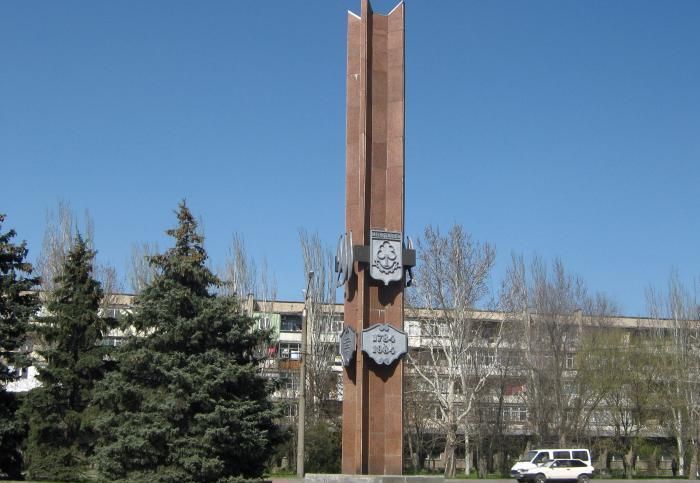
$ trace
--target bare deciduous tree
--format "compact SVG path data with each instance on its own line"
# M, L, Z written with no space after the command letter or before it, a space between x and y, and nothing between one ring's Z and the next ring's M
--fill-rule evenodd
M220 289L223 295L235 296L240 300L245 300L249 295L257 300L259 312L264 313L270 312L272 304L276 297L277 286L275 278L268 268L267 261L263 258L260 271L255 260L249 252L243 236L238 233L233 233L224 268L219 270L219 276L224 283Z
M152 257L160 252L156 243L145 243L135 243L132 245L131 254L129 262L128 273L129 282L131 290L134 294L140 294L144 288L151 284L157 273L157 267L149 262Z
M45 291L52 291L54 287L54 280L61 270L68 252L78 232L78 226L77 219L68 202L64 200L59 200L57 211L47 211L46 224L41 252L38 258L37 265L38 273L41 279L41 289ZM92 233L86 233L83 237L87 240L92 240ZM92 222L85 223L88 228L92 226Z
M659 365L653 350L654 342L644 330L626 330L619 328L609 328L601 337L597 349L603 355L600 359L600 372L594 384L604 389L604 397L597 415L598 423L612 431L612 448L615 452L623 454L623 468L626 477L633 478L637 453L643 431L651 429L648 425L650 417L654 415L656 399L655 391L660 377Z
M94 241L94 223L90 214L86 211L84 217L84 232L80 233L78 218L68 202L64 200L59 200L56 212L48 211L45 231L42 246L37 265L41 280L41 291L52 291L55 286L54 280L62 269L67 255L79 233L86 241L89 248L95 250ZM95 277L102 285L104 297L101 303L102 309L114 303L114 295L122 291L123 286L116 270L112 265L95 261L94 271Z
M522 329L524 364L526 371L526 390L523 395L528 407L528 416L541 443L557 444L564 448L571 440L581 436L584 427L603 396L602 389L593 387L586 382L595 376L585 364L576 365L577 353L584 347L581 342L595 333L595 325L604 324L607 319L616 313L615 303L601 293L591 298L582 279L567 272L561 260L555 260L551 268L539 257L534 257L527 271L523 257L514 255L503 284L502 297L502 308Z
M336 312L335 305L336 287L334 282L333 257L330 250L322 244L318 234L310 234L302 229L299 233L305 275L313 271L312 279L309 288L310 292L306 294L307 306L306 327L301 330L308 330L306 361L310 415L315 418L332 416L324 410L330 400L337 400L338 374L333 371L333 366L338 350L338 325L342 316Z
M480 396L477 410L470 426L475 442L472 448L476 453L476 459L486 466L489 472L497 471L506 475L508 471L506 454L508 450L508 434L517 434L523 432L525 423L523 415L521 420L520 409L523 404L522 397L519 393L522 387L521 372L521 333L520 326L512 323L506 315L501 334L501 340L496 368ZM509 408L514 403L518 405L518 413L510 413ZM513 414L513 418L506 415Z
M276 280L273 274L268 267L267 259L263 258L258 276L257 293L256 293L261 312L270 312L272 303L276 299L277 293L277 289Z
M229 247L229 251L222 279L226 282L222 291L229 295L235 295L242 299L251 294L255 294L258 290L257 284L258 279L256 263L247 250L243 236L238 233L234 233Z
M697 371L700 367L700 305L695 291L691 292L682 282L677 271L673 270L669 278L666 292L649 287L646 294L648 311L651 318L657 322L652 325L658 329L653 335L655 340L654 346L662 374L658 381L662 390L663 406L669 413L668 428L675 438L678 455L678 467L680 475L684 475L686 442L690 442L692 453L689 474L693 479L697 476L698 462L698 453L700 449L700 398L697 393L700 386L700 375Z
M404 428L412 467L416 473L423 469L425 458L431 454L438 444L438 433L432 421L434 421L433 411L435 407L434 399L431 392L422 379L415 377L405 377L404 382Z
M116 270L113 266L105 264L98 264L95 268L95 279L100 282L103 292L103 297L100 303L100 308L103 310L114 306L117 302L117 295L123 292L123 286Z
M479 303L488 303L490 293L488 282L495 259L495 250L490 244L476 242L458 225L454 225L445 237L432 227L425 228L424 238L417 241L418 264L416 282L413 289L408 292L408 302L419 320L421 344L417 351L409 353L408 360L409 377L419 377L437 405L440 415L437 422L445 436L445 477L454 477L456 470L455 451L458 445L458 432L464 431L465 447L469 446L468 418L475 404L477 396L496 367L497 349L500 340L501 324L487 319L475 310Z

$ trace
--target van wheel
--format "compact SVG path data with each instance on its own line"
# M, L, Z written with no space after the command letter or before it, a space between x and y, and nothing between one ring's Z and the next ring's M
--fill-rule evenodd
M545 475L540 473L535 478L535 483L546 483L546 479Z
M578 477L578 483L590 483L590 475L584 474L583 474Z

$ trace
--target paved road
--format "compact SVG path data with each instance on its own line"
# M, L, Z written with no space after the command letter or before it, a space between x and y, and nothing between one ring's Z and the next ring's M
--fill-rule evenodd
M477 483L481 481L488 483L518 483L513 479L490 479L486 480L470 479L456 479L447 481L455 483L461 482L466 483ZM632 482L647 483L678 483L685 480L675 479L665 479L661 478L659 479L648 479L632 480ZM274 483L301 483L302 479L291 477L286 477L284 478L272 478L265 480ZM598 481L601 483L630 483L630 480L624 479L612 479L594 478L593 481Z

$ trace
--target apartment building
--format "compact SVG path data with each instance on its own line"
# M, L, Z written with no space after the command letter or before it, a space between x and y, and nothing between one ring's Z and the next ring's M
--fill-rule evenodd
M537 431L528 397L528 351L532 349L517 337L503 338L504 330L513 328L523 318L500 312L472 311L468 315L475 327L479 327L469 355L465 360L471 369L468 377L475 378L490 371L498 386L486 384L470 416L475 425L500 425L500 430L509 435L527 436ZM255 320L257 327L270 331L273 340L262 355L261 371L276 382L275 398L284 401L290 422L296 417L299 385L299 369L302 352L301 345L305 304L301 301L255 300L250 296L242 303L242 309ZM408 336L410 364L406 362L406 398L419 397L424 402L421 413L426 432L440 433L441 409L434 389L415 395L422 380L415 366L430 349L452 335L434 311L407 309L404 329ZM339 413L342 399L342 362L338 352L338 336L343 326L343 304L324 307L324 322L315 328L317 333L309 337L309 357L324 351L326 369L334 378L325 396L328 404L335 405ZM577 331L587 328L604 331L614 329L631 335L653 331L662 333L670 331L671 321L629 317L608 317L603 325L597 320L578 313L562 318ZM562 391L575 391L568 384L576 373L578 344L574 337L561 354L563 370ZM117 295L102 312L104 316L123 319L133 310L133 295ZM36 367L16 368L19 378L8 385L8 390L19 392L30 390L38 385ZM586 432L600 436L610 436L614 430L603 415L605 408L601 407L590 414ZM118 347L131 333L113 329L100 343ZM644 430L650 437L668 437L670 432L659 425L647 424ZM444 394L450 392L448 376L437 385ZM37 355L32 338L22 350ZM527 314L529 322L537 324L542 315ZM465 404L468 395L455 394L457 404Z

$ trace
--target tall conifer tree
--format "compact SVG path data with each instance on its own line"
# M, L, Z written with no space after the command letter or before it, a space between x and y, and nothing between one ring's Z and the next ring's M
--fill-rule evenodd
M255 350L266 334L254 330L251 318L242 315L236 298L217 296L213 291L220 282L206 266L207 255L194 218L183 201L177 213L178 227L167 232L174 240L174 247L150 259L158 274L138 298L132 325L142 334L126 344L117 356L119 368L101 382L95 401L102 413L99 424L101 436L95 459L102 476L114 481L214 482L261 475L266 457L279 436L274 420L277 414L268 398L269 386L258 374Z
M86 470L94 439L86 411L90 402L95 382L102 377L105 366L105 350L98 344L103 334L108 329L106 320L99 317L98 310L103 293L99 283L93 277L93 263L95 252L89 249L85 241L78 235L68 254L61 272L55 279L55 289L49 296L47 307L49 315L40 319L39 330L46 348L40 352L46 364L39 368L39 379L43 385L28 394L25 407L29 422L29 430L27 454L27 471L32 478L63 480L81 478Z
M16 416L18 402L15 394L5 391L6 384L17 378L17 369L24 365L19 352L24 342L29 320L38 308L38 297L29 291L39 283L38 278L32 276L32 266L26 261L27 251L26 243L15 244L12 239L17 235L13 229L2 233L2 224L6 216L0 213L0 478L5 477L17 478L21 476L21 459L19 451L19 445L23 435L22 427Z

